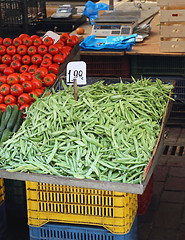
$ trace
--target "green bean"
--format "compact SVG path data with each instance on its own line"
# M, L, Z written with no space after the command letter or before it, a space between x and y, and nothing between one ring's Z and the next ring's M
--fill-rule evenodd
M151 157L160 129L160 122L172 87L166 84L162 84L160 80L153 82L149 79L142 78L141 80L135 80L131 83L122 83L112 84L104 86L102 82L98 82L88 86L78 87L78 101L74 100L73 91L73 87L66 87L63 82L64 91L54 92L48 96L43 96L33 103L28 110L26 118L18 132L13 135L10 139L3 144L0 150L0 166L11 171L20 171L68 176L109 181L137 183L141 183L143 171Z

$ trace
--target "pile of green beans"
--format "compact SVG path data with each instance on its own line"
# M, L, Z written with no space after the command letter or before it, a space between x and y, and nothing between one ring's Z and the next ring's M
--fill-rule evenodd
M66 87L63 82L64 90L55 92L48 96L44 96L33 103L27 113L27 117L18 131L10 139L3 143L0 149L0 168L12 172L16 171L63 176L71 176L76 178L128 183L142 183L142 177L144 169L147 165L150 159L160 131L160 123L173 85L165 84L158 78L154 83L150 78L127 83L123 83L120 79L120 83L105 85L101 82L96 83L78 88L78 101L74 101L74 91L72 86Z

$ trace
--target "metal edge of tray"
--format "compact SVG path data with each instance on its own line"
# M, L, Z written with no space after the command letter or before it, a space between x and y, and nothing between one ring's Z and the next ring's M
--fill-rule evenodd
M74 178L70 177L66 177L51 175L41 174L31 173L13 172L9 172L5 170L0 170L0 177L3 178L11 179L15 180L28 181L45 183L63 185L80 187L87 188L103 190L121 192L139 194L143 194L143 193L152 174L158 159L160 156L163 150L163 146L164 140L163 134L162 133L159 145L153 160L151 166L143 183L144 184L137 184L113 182L95 180L81 179Z
M70 53L65 60L63 64L61 64L61 67L60 65L59 70L57 76L60 77L61 73L65 71L63 70L65 70L68 63L74 59L75 55L79 52L80 52L80 49L79 44L76 44L73 48Z
M0 170L0 177L3 178L11 179L15 180L28 181L45 183L63 185L79 187L95 189L111 191L122 192L138 194L143 194L144 191L149 181L157 162L157 161L161 154L163 150L164 146L164 137L162 133L158 148L154 157L150 168L143 183L144 184L136 184L126 183L112 182L95 180L81 179L74 178L70 177L66 177L51 175L41 174L31 173L13 172L9 172L5 170Z
M162 153L164 148L164 136L165 126L167 119L167 115L169 114L169 110L171 106L170 102L165 110L165 112L163 116L163 121L161 126L161 130L160 134L158 138L158 146L156 150L149 169L144 180L142 184L135 184L127 183L113 182L94 180L83 179L79 179L71 177L66 177L51 175L31 173L15 172L9 172L5 170L1 169L0 170L0 178L4 178L16 180L26 181L39 182L43 183L63 185L79 187L95 189L111 191L122 192L137 194L143 194L144 191L148 183L156 165L158 160Z

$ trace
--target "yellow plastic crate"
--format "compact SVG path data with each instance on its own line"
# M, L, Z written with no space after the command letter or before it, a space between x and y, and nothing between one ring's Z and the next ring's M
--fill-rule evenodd
M4 202L5 198L5 194L4 183L4 179L2 178L0 178L0 207L3 202Z
M71 223L80 224L97 225L105 228L115 234L127 234L130 230L136 215L138 206L137 194L124 193L118 192L99 190L59 185L31 182L27 181L26 184L27 206L28 220L28 225L33 226L41 226L49 222Z

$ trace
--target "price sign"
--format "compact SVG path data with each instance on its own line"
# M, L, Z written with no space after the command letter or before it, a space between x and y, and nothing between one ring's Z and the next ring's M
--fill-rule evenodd
M66 80L67 78L66 84L69 85L73 85L74 81L75 78L77 81L77 85L86 85L86 63L82 61L75 61L73 62L69 62L67 65L67 71L66 75L67 73Z

